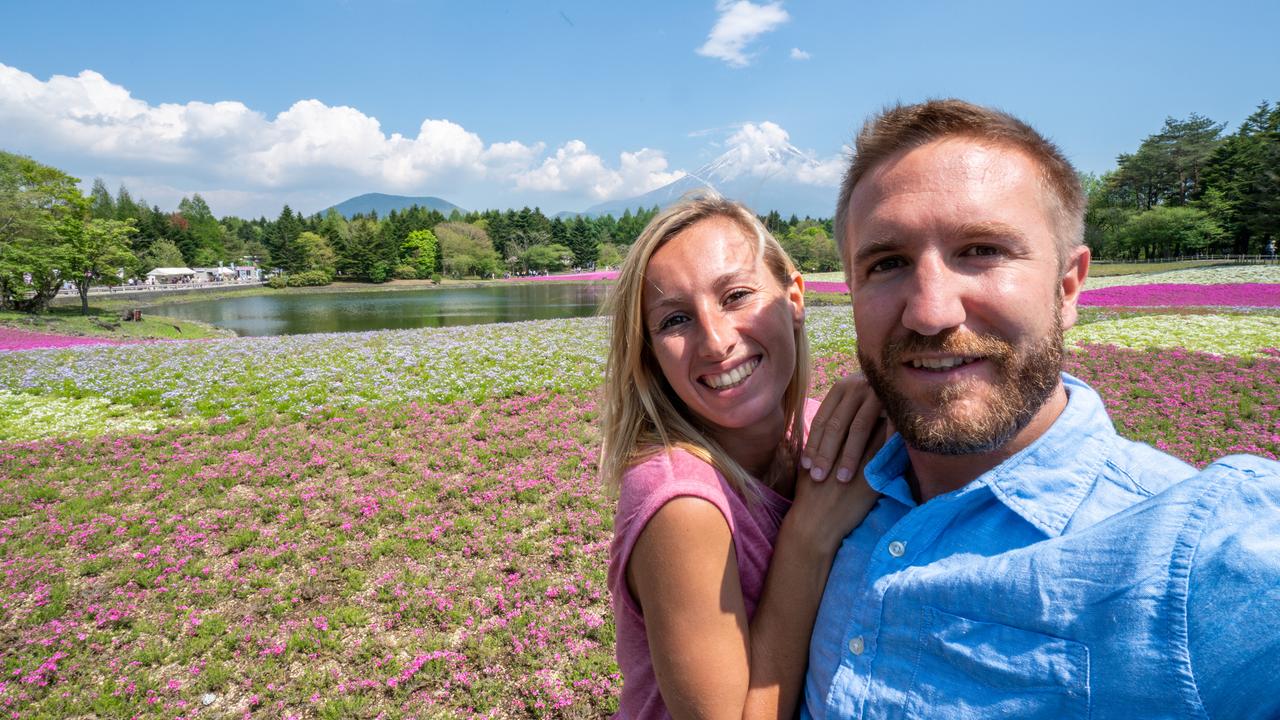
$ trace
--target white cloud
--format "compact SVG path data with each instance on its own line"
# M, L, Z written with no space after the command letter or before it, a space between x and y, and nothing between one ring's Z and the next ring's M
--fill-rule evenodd
M740 176L767 177L824 187L837 186L847 163L839 154L820 159L811 152L802 151L791 144L788 132L775 123L767 121L759 123L744 123L726 142L726 150L721 157L723 162L718 172L728 180Z
M301 99L272 119L235 101L150 105L91 69L74 76L55 75L46 82L0 62L0 145L70 170L87 168L86 176L124 179L134 195L153 201L198 191L212 202L221 197L238 212L276 214L283 201L293 204L319 198L317 206L293 205L307 213L353 194L374 191L439 195L459 203L487 207L506 201L523 202L528 198L508 198L513 189L557 193L542 199L569 207L657 187L682 175L668 170L664 153L649 149L622 153L612 167L576 140L564 144L553 157L544 158L546 144L509 141L486 144L479 135L447 119L424 119L413 137L384 131L378 119L349 106L331 106L314 99ZM142 195L146 187L156 195Z
M761 5L744 0L719 0L717 4L718 18L705 43L696 50L698 54L722 60L732 67L738 68L747 66L751 59L745 52L746 46L761 35L773 30L790 19L789 15L782 7L780 1Z
M621 152L618 170L609 169L598 155L591 153L584 142L574 139L559 147L554 156L546 158L540 166L516 176L516 187L536 191L585 193L597 201L641 194L675 181L685 174L681 171L667 172L667 160L662 152L646 148L633 152Z
M790 52L790 59L802 61L811 59L811 54L798 48L793 47Z

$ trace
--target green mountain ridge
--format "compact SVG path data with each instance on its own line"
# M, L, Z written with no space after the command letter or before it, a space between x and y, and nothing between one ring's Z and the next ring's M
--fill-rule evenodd
M355 215L376 212L379 217L384 217L393 210L400 211L416 205L420 207L436 210L447 216L455 210L465 214L467 210L438 197L430 196L411 197L378 193L366 193L343 201L321 211L320 214L325 214L331 209L336 210L341 215L349 219Z

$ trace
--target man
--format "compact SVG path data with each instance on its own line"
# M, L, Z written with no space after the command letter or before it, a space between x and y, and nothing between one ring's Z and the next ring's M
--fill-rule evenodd
M1072 325L1091 256L1082 243L1083 194L1073 168L1053 145L1011 115L949 99L891 109L871 120L859 135L837 208L836 231L852 296L860 364L898 431L865 469L868 482L884 496L862 525L847 537L832 570L811 642L805 717L908 718L1280 718L1280 464L1244 455L1225 459L1202 470L1116 434L1095 391L1062 372L1062 333Z

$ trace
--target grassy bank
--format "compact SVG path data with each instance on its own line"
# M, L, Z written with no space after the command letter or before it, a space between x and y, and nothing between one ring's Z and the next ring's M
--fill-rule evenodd
M82 315L78 302L74 307L58 306L50 308L48 312L36 315L4 311L0 311L0 327L7 327L30 332L85 337L100 337L129 340L136 339L197 339L234 336L233 332L196 321L154 316L144 311L142 321L121 321L123 309L115 309L95 304L90 306L90 315Z

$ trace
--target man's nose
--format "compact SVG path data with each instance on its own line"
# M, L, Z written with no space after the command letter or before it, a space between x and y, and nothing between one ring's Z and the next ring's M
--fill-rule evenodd
M949 269L944 262L936 258L922 258L915 266L913 287L909 291L902 317L902 324L907 328L925 336L931 336L962 324L966 318L966 312L962 297L964 290L964 279Z

